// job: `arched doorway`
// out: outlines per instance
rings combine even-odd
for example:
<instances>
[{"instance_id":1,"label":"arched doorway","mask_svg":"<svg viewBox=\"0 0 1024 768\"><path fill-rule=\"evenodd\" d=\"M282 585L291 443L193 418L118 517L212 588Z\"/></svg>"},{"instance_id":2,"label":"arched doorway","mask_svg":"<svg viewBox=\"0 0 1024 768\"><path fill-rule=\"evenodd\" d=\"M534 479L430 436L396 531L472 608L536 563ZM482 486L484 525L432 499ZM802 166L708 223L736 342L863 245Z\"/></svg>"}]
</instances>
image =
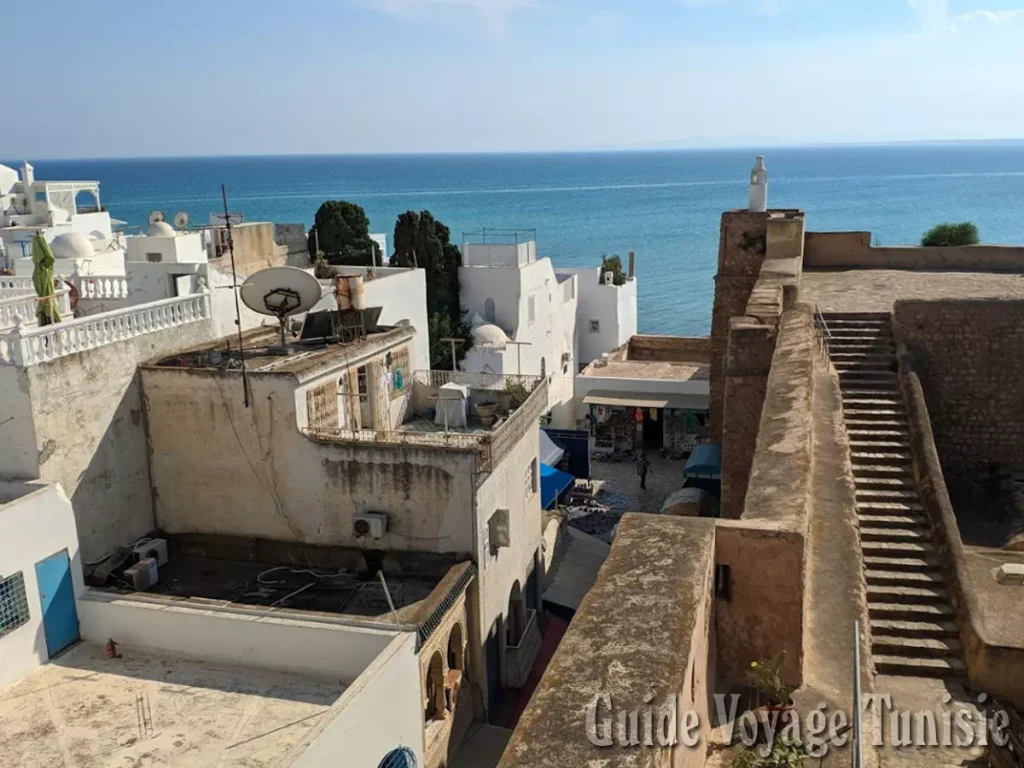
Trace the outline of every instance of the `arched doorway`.
<instances>
[{"instance_id":1,"label":"arched doorway","mask_svg":"<svg viewBox=\"0 0 1024 768\"><path fill-rule=\"evenodd\" d=\"M447 652L448 668L451 670L464 670L464 652L463 633L461 624L456 623L452 628L448 638L447 647Z\"/></svg>"},{"instance_id":2,"label":"arched doorway","mask_svg":"<svg viewBox=\"0 0 1024 768\"><path fill-rule=\"evenodd\" d=\"M508 646L518 646L525 629L525 608L520 584L517 579L512 586L509 599L506 641Z\"/></svg>"},{"instance_id":3,"label":"arched doorway","mask_svg":"<svg viewBox=\"0 0 1024 768\"><path fill-rule=\"evenodd\" d=\"M425 683L426 704L424 714L427 721L438 719L443 719L445 710L444 693L444 682L443 659L440 651L436 651L432 657L428 666Z\"/></svg>"}]
</instances>

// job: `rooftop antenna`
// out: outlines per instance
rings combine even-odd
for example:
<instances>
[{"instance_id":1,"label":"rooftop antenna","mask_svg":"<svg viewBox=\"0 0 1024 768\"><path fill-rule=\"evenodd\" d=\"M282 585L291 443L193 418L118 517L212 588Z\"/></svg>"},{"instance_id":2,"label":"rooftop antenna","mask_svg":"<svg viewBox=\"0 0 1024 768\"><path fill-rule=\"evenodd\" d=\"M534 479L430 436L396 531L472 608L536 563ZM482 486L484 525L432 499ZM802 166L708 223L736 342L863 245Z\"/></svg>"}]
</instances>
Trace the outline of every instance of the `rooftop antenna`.
<instances>
[{"instance_id":1,"label":"rooftop antenna","mask_svg":"<svg viewBox=\"0 0 1024 768\"><path fill-rule=\"evenodd\" d=\"M221 187L224 210L223 215L214 215L220 219L224 219L227 231L227 238L231 261L234 299L236 312L236 322L240 357L244 407L249 408L249 399L245 358L245 353L241 323L240 312L239 287L237 283L237 275L233 247L232 226L232 218L237 215L229 213L225 186L222 182Z\"/></svg>"}]
</instances>

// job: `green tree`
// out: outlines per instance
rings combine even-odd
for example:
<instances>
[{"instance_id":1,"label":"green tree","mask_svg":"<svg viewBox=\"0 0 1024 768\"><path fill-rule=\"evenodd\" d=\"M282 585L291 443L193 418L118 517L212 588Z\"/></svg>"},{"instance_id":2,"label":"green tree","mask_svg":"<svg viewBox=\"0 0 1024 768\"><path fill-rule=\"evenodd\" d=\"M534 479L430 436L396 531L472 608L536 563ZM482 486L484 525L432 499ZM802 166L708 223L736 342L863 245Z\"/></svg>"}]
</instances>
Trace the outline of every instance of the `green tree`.
<instances>
[{"instance_id":1,"label":"green tree","mask_svg":"<svg viewBox=\"0 0 1024 768\"><path fill-rule=\"evenodd\" d=\"M314 224L308 235L308 247L311 259L315 261L319 250L329 264L342 265L371 266L379 262L382 255L378 244L369 237L369 221L362 207L346 201L336 200L324 201L316 212Z\"/></svg>"},{"instance_id":2,"label":"green tree","mask_svg":"<svg viewBox=\"0 0 1024 768\"><path fill-rule=\"evenodd\" d=\"M980 242L979 231L976 225L970 221L961 223L943 223L934 227L924 234L921 241L921 246L936 247L975 245Z\"/></svg>"},{"instance_id":3,"label":"green tree","mask_svg":"<svg viewBox=\"0 0 1024 768\"><path fill-rule=\"evenodd\" d=\"M450 229L427 212L408 211L398 216L394 232L394 252L390 261L391 267L417 267L426 270L427 307L431 348L431 367L437 369L451 369L451 352L449 344L439 341L443 338L464 338L466 343L457 346L457 359L462 360L471 345L471 326L466 320L460 303L458 270L461 264L461 252L450 240Z\"/></svg>"},{"instance_id":4,"label":"green tree","mask_svg":"<svg viewBox=\"0 0 1024 768\"><path fill-rule=\"evenodd\" d=\"M626 282L626 276L623 269L621 257L615 254L602 256L601 272L599 280L601 284L604 284L604 274L610 270L613 274L613 284L617 286L622 285Z\"/></svg>"}]
</instances>

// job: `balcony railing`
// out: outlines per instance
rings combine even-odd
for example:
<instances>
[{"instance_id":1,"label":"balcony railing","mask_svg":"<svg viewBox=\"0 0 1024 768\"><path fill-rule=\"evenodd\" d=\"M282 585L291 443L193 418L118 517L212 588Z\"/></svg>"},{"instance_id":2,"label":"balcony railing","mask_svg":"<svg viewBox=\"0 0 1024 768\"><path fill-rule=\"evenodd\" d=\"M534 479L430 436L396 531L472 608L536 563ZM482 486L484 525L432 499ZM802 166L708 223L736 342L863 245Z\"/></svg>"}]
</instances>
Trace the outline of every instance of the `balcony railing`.
<instances>
[{"instance_id":1,"label":"balcony railing","mask_svg":"<svg viewBox=\"0 0 1024 768\"><path fill-rule=\"evenodd\" d=\"M522 635L516 645L506 646L505 685L509 688L520 688L524 686L538 654L542 641L535 610L527 610L526 615L526 625Z\"/></svg>"},{"instance_id":2,"label":"balcony railing","mask_svg":"<svg viewBox=\"0 0 1024 768\"><path fill-rule=\"evenodd\" d=\"M128 300L128 286L127 279L122 276L77 276L71 280L79 292L80 298L95 300Z\"/></svg>"},{"instance_id":3,"label":"balcony railing","mask_svg":"<svg viewBox=\"0 0 1024 768\"><path fill-rule=\"evenodd\" d=\"M207 319L211 316L210 294L205 292L142 304L42 327L17 326L7 334L0 337L0 362L26 367L131 338Z\"/></svg>"},{"instance_id":4,"label":"balcony railing","mask_svg":"<svg viewBox=\"0 0 1024 768\"><path fill-rule=\"evenodd\" d=\"M31 277L17 276L6 276L0 276L0 297L5 297L21 295L28 293L35 293L34 284Z\"/></svg>"},{"instance_id":5,"label":"balcony railing","mask_svg":"<svg viewBox=\"0 0 1024 768\"><path fill-rule=\"evenodd\" d=\"M36 321L36 314L38 306L38 298L34 291L0 299L0 330L13 328L19 320L26 325L34 325ZM66 286L54 291L59 311L62 318L70 318L72 314L70 299L70 291Z\"/></svg>"}]
</instances>

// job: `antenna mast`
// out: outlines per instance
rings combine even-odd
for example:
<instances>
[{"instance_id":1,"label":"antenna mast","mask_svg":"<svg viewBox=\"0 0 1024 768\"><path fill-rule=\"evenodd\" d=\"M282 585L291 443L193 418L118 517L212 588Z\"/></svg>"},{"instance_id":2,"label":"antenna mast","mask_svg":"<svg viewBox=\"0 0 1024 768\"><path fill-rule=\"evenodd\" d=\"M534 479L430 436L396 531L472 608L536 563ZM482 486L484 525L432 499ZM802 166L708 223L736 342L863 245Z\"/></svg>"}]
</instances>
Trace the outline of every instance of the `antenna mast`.
<instances>
[{"instance_id":1,"label":"antenna mast","mask_svg":"<svg viewBox=\"0 0 1024 768\"><path fill-rule=\"evenodd\" d=\"M236 322L239 350L241 361L241 370L243 390L243 401L246 408L250 407L247 380L247 374L240 314L239 286L237 282L237 276L233 246L233 239L231 226L233 215L229 212L225 186L222 182L221 186L224 211L223 215L217 217L224 219L227 231L227 242L231 260L234 301L236 312Z\"/></svg>"}]
</instances>

